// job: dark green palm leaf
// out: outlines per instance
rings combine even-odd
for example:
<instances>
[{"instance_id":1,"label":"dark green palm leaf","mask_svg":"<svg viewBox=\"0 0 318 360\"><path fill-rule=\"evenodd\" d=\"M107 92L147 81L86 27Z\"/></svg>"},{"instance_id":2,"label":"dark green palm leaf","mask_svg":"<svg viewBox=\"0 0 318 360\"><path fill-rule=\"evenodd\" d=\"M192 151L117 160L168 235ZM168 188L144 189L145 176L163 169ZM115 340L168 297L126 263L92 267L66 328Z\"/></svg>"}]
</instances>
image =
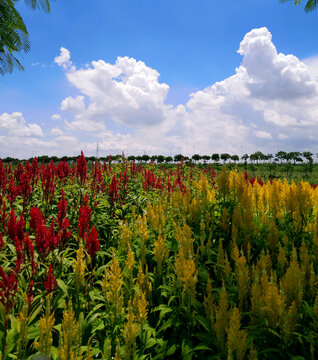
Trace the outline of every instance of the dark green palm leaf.
<instances>
[{"instance_id":1,"label":"dark green palm leaf","mask_svg":"<svg viewBox=\"0 0 318 360\"><path fill-rule=\"evenodd\" d=\"M0 74L3 75L8 72L11 73L14 67L16 67L20 70L23 70L23 67L15 55L15 52L24 51L26 54L30 49L30 44L28 32L22 18L14 6L14 3L10 0L0 0Z\"/></svg>"},{"instance_id":2,"label":"dark green palm leaf","mask_svg":"<svg viewBox=\"0 0 318 360\"><path fill-rule=\"evenodd\" d=\"M308 0L305 7L305 12L310 12L315 10L317 6L318 0ZM301 2L301 0L294 0L295 5L299 5ZM290 1L291 0L278 0L283 3Z\"/></svg>"}]
</instances>

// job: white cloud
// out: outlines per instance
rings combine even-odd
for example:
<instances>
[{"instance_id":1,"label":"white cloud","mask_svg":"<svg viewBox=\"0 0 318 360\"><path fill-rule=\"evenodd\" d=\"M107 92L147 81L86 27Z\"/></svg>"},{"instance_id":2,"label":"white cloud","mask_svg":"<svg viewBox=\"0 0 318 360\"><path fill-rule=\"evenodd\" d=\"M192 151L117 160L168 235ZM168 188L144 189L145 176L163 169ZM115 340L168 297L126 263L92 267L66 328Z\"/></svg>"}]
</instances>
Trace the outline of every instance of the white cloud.
<instances>
[{"instance_id":1,"label":"white cloud","mask_svg":"<svg viewBox=\"0 0 318 360\"><path fill-rule=\"evenodd\" d=\"M53 136L62 136L64 134L62 130L58 128L52 128L50 132Z\"/></svg>"},{"instance_id":2,"label":"white cloud","mask_svg":"<svg viewBox=\"0 0 318 360\"><path fill-rule=\"evenodd\" d=\"M269 132L265 131L256 131L255 133L258 138L265 139L272 139L272 135Z\"/></svg>"},{"instance_id":3,"label":"white cloud","mask_svg":"<svg viewBox=\"0 0 318 360\"><path fill-rule=\"evenodd\" d=\"M60 120L61 119L61 115L57 114L53 114L51 117L52 120Z\"/></svg>"},{"instance_id":4,"label":"white cloud","mask_svg":"<svg viewBox=\"0 0 318 360\"><path fill-rule=\"evenodd\" d=\"M315 56L309 57L305 59L302 60L302 61L309 69L311 75L314 80L318 81L318 55Z\"/></svg>"},{"instance_id":5,"label":"white cloud","mask_svg":"<svg viewBox=\"0 0 318 360\"><path fill-rule=\"evenodd\" d=\"M159 73L155 70L147 66L144 62L126 57L118 57L115 64L109 64L102 60L97 61L93 61L91 67L67 72L67 77L70 83L74 86L86 97L88 105L85 108L84 97L79 95L77 98L65 98L60 106L64 110L70 110L76 113L77 128L80 121L84 122L84 127L86 127L88 121L99 123L110 117L117 122L133 127L158 124L164 120L164 112L166 108L164 101L169 90L169 86L158 81Z\"/></svg>"},{"instance_id":6,"label":"white cloud","mask_svg":"<svg viewBox=\"0 0 318 360\"><path fill-rule=\"evenodd\" d=\"M27 125L23 116L21 112L13 112L12 114L4 113L0 115L0 129L5 132L7 132L7 136L22 137L43 137L43 133L41 127L37 124L29 124Z\"/></svg>"},{"instance_id":7,"label":"white cloud","mask_svg":"<svg viewBox=\"0 0 318 360\"><path fill-rule=\"evenodd\" d=\"M70 60L70 54L69 50L63 47L61 47L60 50L60 55L54 58L54 62L65 69L71 68L72 64L72 63Z\"/></svg>"},{"instance_id":8,"label":"white cloud","mask_svg":"<svg viewBox=\"0 0 318 360\"><path fill-rule=\"evenodd\" d=\"M84 96L77 96L76 98L70 97L65 98L62 102L61 105L61 110L65 111L69 111L75 113L75 114L83 112L85 109Z\"/></svg>"},{"instance_id":9,"label":"white cloud","mask_svg":"<svg viewBox=\"0 0 318 360\"><path fill-rule=\"evenodd\" d=\"M295 56L278 53L272 41L272 36L268 29L264 27L259 29L255 29L246 34L237 52L244 56L242 65L247 71L249 78L247 84L252 96L265 99L276 99L289 100L304 96L308 97L317 96L317 85L312 78L308 67Z\"/></svg>"},{"instance_id":10,"label":"white cloud","mask_svg":"<svg viewBox=\"0 0 318 360\"><path fill-rule=\"evenodd\" d=\"M288 139L289 136L285 134L281 133L279 135L278 133L278 138L282 140Z\"/></svg>"}]
</instances>

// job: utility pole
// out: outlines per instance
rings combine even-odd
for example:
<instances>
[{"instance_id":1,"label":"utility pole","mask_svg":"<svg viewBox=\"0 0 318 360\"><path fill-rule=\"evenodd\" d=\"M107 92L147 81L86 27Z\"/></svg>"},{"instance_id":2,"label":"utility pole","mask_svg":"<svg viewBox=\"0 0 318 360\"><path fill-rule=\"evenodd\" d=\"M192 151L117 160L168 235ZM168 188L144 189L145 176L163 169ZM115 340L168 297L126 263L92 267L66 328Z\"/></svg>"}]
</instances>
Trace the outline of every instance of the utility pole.
<instances>
[{"instance_id":1,"label":"utility pole","mask_svg":"<svg viewBox=\"0 0 318 360\"><path fill-rule=\"evenodd\" d=\"M96 157L98 160L99 156L99 145L97 142L96 149Z\"/></svg>"}]
</instances>

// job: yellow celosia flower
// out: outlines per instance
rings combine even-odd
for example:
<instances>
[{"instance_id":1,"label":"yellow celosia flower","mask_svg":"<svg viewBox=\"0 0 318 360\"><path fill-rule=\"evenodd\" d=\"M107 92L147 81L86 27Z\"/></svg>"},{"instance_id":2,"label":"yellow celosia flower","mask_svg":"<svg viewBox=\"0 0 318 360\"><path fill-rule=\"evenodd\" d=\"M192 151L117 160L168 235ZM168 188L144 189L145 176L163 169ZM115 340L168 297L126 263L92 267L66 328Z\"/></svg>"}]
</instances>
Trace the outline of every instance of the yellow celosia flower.
<instances>
[{"instance_id":1,"label":"yellow celosia flower","mask_svg":"<svg viewBox=\"0 0 318 360\"><path fill-rule=\"evenodd\" d=\"M137 286L139 287L140 291L143 291L146 295L148 299L150 299L152 290L152 284L149 278L148 270L148 266L146 264L145 271L144 273L143 268L143 267L140 260L139 265L137 277Z\"/></svg>"},{"instance_id":2,"label":"yellow celosia flower","mask_svg":"<svg viewBox=\"0 0 318 360\"><path fill-rule=\"evenodd\" d=\"M250 288L250 278L249 269L247 265L246 259L244 255L241 255L237 260L235 269L235 273L238 285L239 308L243 311L247 309L247 304L248 296Z\"/></svg>"},{"instance_id":3,"label":"yellow celosia flower","mask_svg":"<svg viewBox=\"0 0 318 360\"><path fill-rule=\"evenodd\" d=\"M80 352L81 338L81 319L76 321L71 299L70 299L68 303L68 308L64 310L63 316L63 320L61 328L59 344L59 360L80 360L81 358Z\"/></svg>"},{"instance_id":4,"label":"yellow celosia flower","mask_svg":"<svg viewBox=\"0 0 318 360\"><path fill-rule=\"evenodd\" d=\"M183 246L179 251L176 257L175 262L175 273L178 281L182 286L182 301L184 301L184 297L187 295L191 303L194 301L196 293L197 273L195 266L194 260L186 258L184 253Z\"/></svg>"},{"instance_id":5,"label":"yellow celosia flower","mask_svg":"<svg viewBox=\"0 0 318 360\"><path fill-rule=\"evenodd\" d=\"M102 285L104 292L105 297L107 301L111 304L111 320L116 321L122 315L123 311L123 293L122 289L123 283L123 277L121 269L119 264L116 258L113 258L112 262L108 269L106 269L105 275L103 279Z\"/></svg>"},{"instance_id":6,"label":"yellow celosia flower","mask_svg":"<svg viewBox=\"0 0 318 360\"><path fill-rule=\"evenodd\" d=\"M160 204L155 204L153 205L149 204L146 211L147 217L149 224L155 230L157 234L161 234L165 226L166 220L165 214L164 207L161 202Z\"/></svg>"},{"instance_id":7,"label":"yellow celosia flower","mask_svg":"<svg viewBox=\"0 0 318 360\"><path fill-rule=\"evenodd\" d=\"M206 289L206 295L204 298L204 306L207 319L208 319L211 326L212 328L214 325L215 307L211 281L209 277L207 282Z\"/></svg>"},{"instance_id":8,"label":"yellow celosia flower","mask_svg":"<svg viewBox=\"0 0 318 360\"><path fill-rule=\"evenodd\" d=\"M138 300L137 306L138 310L137 315L138 323L143 327L148 317L147 303L145 295L143 291L142 290Z\"/></svg>"},{"instance_id":9,"label":"yellow celosia flower","mask_svg":"<svg viewBox=\"0 0 318 360\"><path fill-rule=\"evenodd\" d=\"M225 199L229 194L230 190L229 177L227 170L225 166L223 166L221 171L216 179L218 187L218 191L220 195L221 198Z\"/></svg>"},{"instance_id":10,"label":"yellow celosia flower","mask_svg":"<svg viewBox=\"0 0 318 360\"><path fill-rule=\"evenodd\" d=\"M281 327L285 338L285 341L288 342L290 341L293 332L296 331L297 321L297 317L298 313L296 303L294 300L289 308L288 312L284 312L283 316L282 325Z\"/></svg>"},{"instance_id":11,"label":"yellow celosia flower","mask_svg":"<svg viewBox=\"0 0 318 360\"><path fill-rule=\"evenodd\" d=\"M228 359L232 359L243 360L246 352L248 348L247 345L247 331L241 329L241 317L239 309L236 307L234 307L233 312L230 318L229 325L227 332L228 339L227 341L228 355Z\"/></svg>"},{"instance_id":12,"label":"yellow celosia flower","mask_svg":"<svg viewBox=\"0 0 318 360\"><path fill-rule=\"evenodd\" d=\"M293 248L291 260L286 272L285 276L281 279L280 286L282 291L286 298L287 305L290 306L293 300L295 300L298 309L301 305L303 293L303 279L302 272L298 263L297 258L297 252L295 248Z\"/></svg>"},{"instance_id":13,"label":"yellow celosia flower","mask_svg":"<svg viewBox=\"0 0 318 360\"><path fill-rule=\"evenodd\" d=\"M218 344L222 352L224 352L226 347L226 331L228 327L229 323L230 314L228 310L229 306L228 301L228 296L225 288L223 285L220 295L218 306L216 309L215 316L214 331L215 331Z\"/></svg>"},{"instance_id":14,"label":"yellow celosia flower","mask_svg":"<svg viewBox=\"0 0 318 360\"><path fill-rule=\"evenodd\" d=\"M268 320L269 326L273 328L277 328L281 320L285 307L284 297L280 295L276 283L272 282L268 282L267 287L262 289L264 293L263 297L264 309L264 314Z\"/></svg>"},{"instance_id":15,"label":"yellow celosia flower","mask_svg":"<svg viewBox=\"0 0 318 360\"><path fill-rule=\"evenodd\" d=\"M122 360L121 353L121 349L119 339L120 338L116 337L116 350L114 360Z\"/></svg>"},{"instance_id":16,"label":"yellow celosia flower","mask_svg":"<svg viewBox=\"0 0 318 360\"><path fill-rule=\"evenodd\" d=\"M133 239L133 234L128 224L126 223L119 227L120 233L120 246L122 251L125 252L126 252L129 247L131 243L132 237Z\"/></svg>"},{"instance_id":17,"label":"yellow celosia flower","mask_svg":"<svg viewBox=\"0 0 318 360\"><path fill-rule=\"evenodd\" d=\"M165 243L164 239L160 234L154 244L154 257L157 264L157 269L158 275L160 278L162 271L162 263L167 259L169 255L169 251Z\"/></svg>"},{"instance_id":18,"label":"yellow celosia flower","mask_svg":"<svg viewBox=\"0 0 318 360\"><path fill-rule=\"evenodd\" d=\"M85 260L83 246L82 242L80 242L79 248L77 251L77 255L76 260L74 260L73 268L74 270L74 281L75 287L77 292L79 292L84 283L84 278L86 265Z\"/></svg>"},{"instance_id":19,"label":"yellow celosia flower","mask_svg":"<svg viewBox=\"0 0 318 360\"><path fill-rule=\"evenodd\" d=\"M135 315L133 314L131 302L129 302L128 307L128 313L126 317L126 320L123 331L123 335L125 346L124 350L125 354L125 360L134 359L136 354L136 340L138 332L138 325L135 321Z\"/></svg>"},{"instance_id":20,"label":"yellow celosia flower","mask_svg":"<svg viewBox=\"0 0 318 360\"><path fill-rule=\"evenodd\" d=\"M28 311L29 305L28 301L27 296L25 296L24 301L22 308L22 310L18 316L18 320L17 318L18 323L17 325L19 333L18 348L18 353L20 356L20 352L27 346L29 338L28 337L28 320L29 322Z\"/></svg>"},{"instance_id":21,"label":"yellow celosia flower","mask_svg":"<svg viewBox=\"0 0 318 360\"><path fill-rule=\"evenodd\" d=\"M50 304L50 295L46 295L46 309L45 316L40 319L40 336L39 343L35 342L34 345L37 350L41 353L50 357L51 353L52 341L52 331L55 321L53 312L51 315Z\"/></svg>"}]
</instances>

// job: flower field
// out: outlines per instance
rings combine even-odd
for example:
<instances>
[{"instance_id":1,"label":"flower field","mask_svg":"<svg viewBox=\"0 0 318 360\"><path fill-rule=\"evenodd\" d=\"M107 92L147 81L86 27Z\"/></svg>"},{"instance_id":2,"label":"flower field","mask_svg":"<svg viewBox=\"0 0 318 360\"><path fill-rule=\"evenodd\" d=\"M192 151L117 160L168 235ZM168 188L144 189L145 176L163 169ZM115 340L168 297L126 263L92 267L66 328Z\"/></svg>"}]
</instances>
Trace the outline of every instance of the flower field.
<instances>
[{"instance_id":1,"label":"flower field","mask_svg":"<svg viewBox=\"0 0 318 360\"><path fill-rule=\"evenodd\" d=\"M298 183L276 180L266 182L237 171L215 173L211 167L201 168L179 164L169 170L154 164L138 165L123 158L121 163L97 162L88 165L83 153L75 163L39 164L36 159L13 168L0 162L0 359L35 359L39 353L46 359L250 359L318 359L318 189L305 182Z\"/></svg>"}]
</instances>

